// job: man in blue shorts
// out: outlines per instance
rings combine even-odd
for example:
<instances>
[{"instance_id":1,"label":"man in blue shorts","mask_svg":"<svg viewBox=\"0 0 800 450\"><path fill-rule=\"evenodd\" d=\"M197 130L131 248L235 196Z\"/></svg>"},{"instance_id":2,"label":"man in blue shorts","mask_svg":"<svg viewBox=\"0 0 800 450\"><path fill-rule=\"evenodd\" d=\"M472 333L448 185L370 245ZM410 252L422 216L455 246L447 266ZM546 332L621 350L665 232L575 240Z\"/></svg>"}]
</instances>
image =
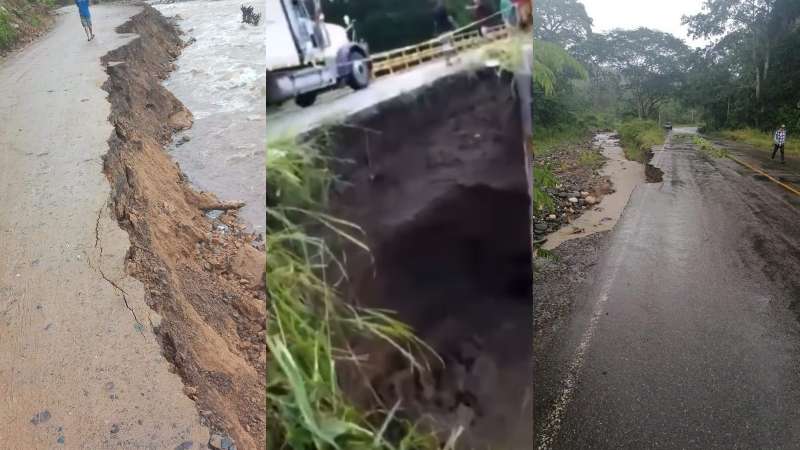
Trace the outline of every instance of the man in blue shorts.
<instances>
[{"instance_id":1,"label":"man in blue shorts","mask_svg":"<svg viewBox=\"0 0 800 450\"><path fill-rule=\"evenodd\" d=\"M91 18L89 8L89 0L75 0L75 3L78 8L81 21L81 23L86 33L88 42L95 38L92 30Z\"/></svg>"}]
</instances>

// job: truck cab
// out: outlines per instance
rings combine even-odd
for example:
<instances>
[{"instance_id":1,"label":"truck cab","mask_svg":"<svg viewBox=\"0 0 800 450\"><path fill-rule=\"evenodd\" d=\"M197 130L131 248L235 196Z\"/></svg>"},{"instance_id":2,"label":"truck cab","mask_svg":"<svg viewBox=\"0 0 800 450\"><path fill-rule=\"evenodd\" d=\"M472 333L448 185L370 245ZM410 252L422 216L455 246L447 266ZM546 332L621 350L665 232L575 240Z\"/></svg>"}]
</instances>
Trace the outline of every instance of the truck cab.
<instances>
[{"instance_id":1,"label":"truck cab","mask_svg":"<svg viewBox=\"0 0 800 450\"><path fill-rule=\"evenodd\" d=\"M346 29L338 25L325 23L319 0L266 0L267 58L267 104L280 104L293 97L296 103L303 107L312 105L319 93L346 85L356 90L367 87L371 78L368 49L365 43L350 42Z\"/></svg>"}]
</instances>

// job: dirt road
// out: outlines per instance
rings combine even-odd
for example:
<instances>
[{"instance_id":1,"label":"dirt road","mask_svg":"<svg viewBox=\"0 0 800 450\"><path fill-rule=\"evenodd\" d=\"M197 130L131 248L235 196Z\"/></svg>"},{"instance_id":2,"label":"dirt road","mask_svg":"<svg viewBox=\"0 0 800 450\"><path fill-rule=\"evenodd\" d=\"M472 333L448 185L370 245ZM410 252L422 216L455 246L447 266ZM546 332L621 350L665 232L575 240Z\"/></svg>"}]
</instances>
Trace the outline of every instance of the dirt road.
<instances>
[{"instance_id":1,"label":"dirt road","mask_svg":"<svg viewBox=\"0 0 800 450\"><path fill-rule=\"evenodd\" d=\"M101 86L107 77L99 61L106 52L127 42L113 30L140 9L121 5L100 5L92 8L96 39L87 44L74 8L66 8L50 34L0 65L0 290L0 447L27 449L49 448L88 449L125 448L181 449L200 448L208 441L208 431L200 424L194 403L183 393L181 379L170 372L150 326L158 320L144 302L141 284L126 275L122 264L129 245L128 238L108 211L109 184L102 170L101 158L108 150L107 141L113 130L108 122L109 106Z\"/></svg>"},{"instance_id":2,"label":"dirt road","mask_svg":"<svg viewBox=\"0 0 800 450\"><path fill-rule=\"evenodd\" d=\"M652 164L664 171L663 183L641 184L633 194L621 219L604 244L596 264L577 291L572 317L556 339L549 335L542 338L552 343L538 356L535 371L535 422L538 449L670 448L705 449L750 448L795 448L800 436L800 377L796 371L800 360L800 327L797 320L800 278L795 269L800 262L800 201L728 160L704 158L691 144L671 142L655 154Z\"/></svg>"}]
</instances>

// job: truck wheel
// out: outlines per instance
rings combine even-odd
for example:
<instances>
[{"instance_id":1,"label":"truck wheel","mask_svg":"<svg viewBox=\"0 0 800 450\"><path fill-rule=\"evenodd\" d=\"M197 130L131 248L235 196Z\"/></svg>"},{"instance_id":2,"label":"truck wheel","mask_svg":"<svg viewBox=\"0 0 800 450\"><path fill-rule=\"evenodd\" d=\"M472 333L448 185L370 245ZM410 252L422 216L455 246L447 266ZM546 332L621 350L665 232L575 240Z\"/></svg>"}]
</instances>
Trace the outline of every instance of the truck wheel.
<instances>
[{"instance_id":1,"label":"truck wheel","mask_svg":"<svg viewBox=\"0 0 800 450\"><path fill-rule=\"evenodd\" d=\"M351 65L351 72L347 78L347 83L352 89L357 90L364 89L369 85L370 75L369 63L365 55L361 50L354 49L349 52L348 60Z\"/></svg>"},{"instance_id":2,"label":"truck wheel","mask_svg":"<svg viewBox=\"0 0 800 450\"><path fill-rule=\"evenodd\" d=\"M317 96L317 92L310 92L302 94L295 96L295 103L299 106L304 108L313 105L315 101Z\"/></svg>"}]
</instances>

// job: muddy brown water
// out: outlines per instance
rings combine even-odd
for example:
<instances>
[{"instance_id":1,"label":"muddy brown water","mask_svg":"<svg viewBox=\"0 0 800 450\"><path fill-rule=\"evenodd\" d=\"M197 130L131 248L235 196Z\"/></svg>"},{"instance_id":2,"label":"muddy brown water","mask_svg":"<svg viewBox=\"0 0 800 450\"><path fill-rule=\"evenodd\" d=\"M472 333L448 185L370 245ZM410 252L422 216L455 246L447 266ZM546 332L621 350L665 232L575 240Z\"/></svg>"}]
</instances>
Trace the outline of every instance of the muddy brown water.
<instances>
[{"instance_id":1,"label":"muddy brown water","mask_svg":"<svg viewBox=\"0 0 800 450\"><path fill-rule=\"evenodd\" d=\"M459 442L463 448L524 448L531 444L531 375L532 279L529 212L520 103L513 88L511 76L499 76L493 69L447 76L429 86L365 111L332 131L336 156L352 160L336 169L346 184L332 200L333 213L363 226L371 253L348 251L349 300L368 306L392 310L441 355L446 365L434 364L432 374L413 374L401 358L384 349L369 348L372 364L366 371L370 384L388 406L400 400L404 416L416 420L424 417L427 424L444 436L461 425L466 429ZM352 379L349 391L354 398L367 398L362 380Z\"/></svg>"}]
</instances>

